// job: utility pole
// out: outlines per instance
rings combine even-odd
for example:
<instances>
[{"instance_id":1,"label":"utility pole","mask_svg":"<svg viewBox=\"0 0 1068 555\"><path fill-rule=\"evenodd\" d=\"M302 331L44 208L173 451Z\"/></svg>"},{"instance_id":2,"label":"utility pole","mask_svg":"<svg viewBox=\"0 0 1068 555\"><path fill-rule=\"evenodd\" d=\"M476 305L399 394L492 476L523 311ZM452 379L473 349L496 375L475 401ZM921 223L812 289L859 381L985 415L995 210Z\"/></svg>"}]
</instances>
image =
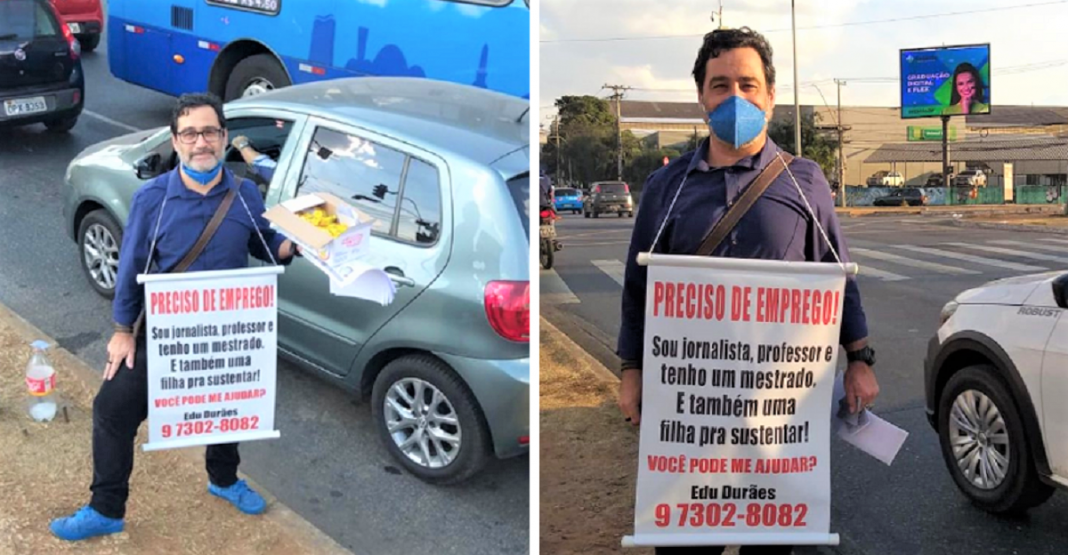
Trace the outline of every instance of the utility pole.
<instances>
[{"instance_id":1,"label":"utility pole","mask_svg":"<svg viewBox=\"0 0 1068 555\"><path fill-rule=\"evenodd\" d=\"M845 172L844 141L844 132L846 128L843 124L841 108L841 87L846 82L838 79L834 79L837 85L838 96L837 100L838 104L836 125L838 134L839 158L838 181L840 200L840 206L845 208L846 204Z\"/></svg>"},{"instance_id":2,"label":"utility pole","mask_svg":"<svg viewBox=\"0 0 1068 555\"><path fill-rule=\"evenodd\" d=\"M555 114L553 122L553 133L555 137L556 147L556 185L560 187L561 181L561 172L562 174L561 165L560 140L559 114Z\"/></svg>"},{"instance_id":3,"label":"utility pole","mask_svg":"<svg viewBox=\"0 0 1068 555\"><path fill-rule=\"evenodd\" d=\"M616 106L617 140L617 180L622 181L623 157L621 119L621 101L623 97L623 92L632 88L620 85L610 85L606 84L601 88L614 90L611 98L615 100Z\"/></svg>"},{"instance_id":4,"label":"utility pole","mask_svg":"<svg viewBox=\"0 0 1068 555\"><path fill-rule=\"evenodd\" d=\"M712 13L710 19L713 23L717 23L718 25L717 29L723 29L722 16L722 2L720 2L718 11Z\"/></svg>"},{"instance_id":5,"label":"utility pole","mask_svg":"<svg viewBox=\"0 0 1068 555\"><path fill-rule=\"evenodd\" d=\"M793 70L794 92L795 124L795 143L796 151L795 156L802 157L801 132L801 120L799 106L799 91L798 68L799 63L797 55L796 26L796 21L794 13L795 0L791 0L791 10L793 41Z\"/></svg>"}]
</instances>

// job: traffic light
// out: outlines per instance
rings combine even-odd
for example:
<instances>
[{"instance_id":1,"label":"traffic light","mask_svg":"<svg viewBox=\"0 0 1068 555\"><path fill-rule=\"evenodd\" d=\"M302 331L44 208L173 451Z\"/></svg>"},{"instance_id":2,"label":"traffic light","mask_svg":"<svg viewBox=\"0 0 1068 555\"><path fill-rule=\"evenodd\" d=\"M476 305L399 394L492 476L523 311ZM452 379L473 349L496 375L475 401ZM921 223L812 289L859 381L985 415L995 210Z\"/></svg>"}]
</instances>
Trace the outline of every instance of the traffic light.
<instances>
[{"instance_id":1,"label":"traffic light","mask_svg":"<svg viewBox=\"0 0 1068 555\"><path fill-rule=\"evenodd\" d=\"M388 187L384 184L379 184L374 186L373 191L374 196L380 199L384 199L388 191Z\"/></svg>"}]
</instances>

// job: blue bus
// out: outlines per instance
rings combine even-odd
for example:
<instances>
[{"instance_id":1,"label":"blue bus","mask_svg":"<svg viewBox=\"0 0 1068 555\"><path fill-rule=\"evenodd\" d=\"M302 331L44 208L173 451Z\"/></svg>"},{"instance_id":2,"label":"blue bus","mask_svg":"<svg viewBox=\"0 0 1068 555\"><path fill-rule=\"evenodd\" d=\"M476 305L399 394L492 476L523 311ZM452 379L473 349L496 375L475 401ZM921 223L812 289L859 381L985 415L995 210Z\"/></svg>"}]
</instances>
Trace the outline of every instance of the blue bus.
<instances>
[{"instance_id":1,"label":"blue bus","mask_svg":"<svg viewBox=\"0 0 1068 555\"><path fill-rule=\"evenodd\" d=\"M530 43L528 0L110 0L108 4L108 56L111 73L121 80L175 96L188 92L210 91L226 101L285 86L319 80L358 76L413 76L467 84L529 99Z\"/></svg>"}]
</instances>

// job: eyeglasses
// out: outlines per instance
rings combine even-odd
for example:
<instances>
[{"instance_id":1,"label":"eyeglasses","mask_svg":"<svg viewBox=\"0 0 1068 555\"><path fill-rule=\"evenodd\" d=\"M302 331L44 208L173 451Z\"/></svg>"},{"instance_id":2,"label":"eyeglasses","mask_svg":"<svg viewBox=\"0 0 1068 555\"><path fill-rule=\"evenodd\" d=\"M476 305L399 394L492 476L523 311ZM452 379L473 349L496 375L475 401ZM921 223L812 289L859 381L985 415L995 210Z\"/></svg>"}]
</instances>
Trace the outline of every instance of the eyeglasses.
<instances>
[{"instance_id":1,"label":"eyeglasses","mask_svg":"<svg viewBox=\"0 0 1068 555\"><path fill-rule=\"evenodd\" d=\"M187 129L183 130L177 134L179 141L184 144L195 144L201 135L207 143L216 143L222 138L223 130L218 128L209 128L201 131L197 131L193 129Z\"/></svg>"}]
</instances>

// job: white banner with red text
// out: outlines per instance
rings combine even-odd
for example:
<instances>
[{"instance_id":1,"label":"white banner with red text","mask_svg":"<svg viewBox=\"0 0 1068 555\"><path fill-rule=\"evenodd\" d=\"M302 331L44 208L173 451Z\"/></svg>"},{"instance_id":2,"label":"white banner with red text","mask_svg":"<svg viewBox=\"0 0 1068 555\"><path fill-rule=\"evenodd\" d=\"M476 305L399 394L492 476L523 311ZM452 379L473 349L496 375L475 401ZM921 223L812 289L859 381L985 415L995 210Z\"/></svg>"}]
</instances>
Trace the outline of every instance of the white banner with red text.
<instances>
[{"instance_id":1,"label":"white banner with red text","mask_svg":"<svg viewBox=\"0 0 1068 555\"><path fill-rule=\"evenodd\" d=\"M278 438L281 434L274 428L277 352L277 276L284 271L279 265L235 270L139 275L138 282L145 284L145 298L148 376L148 440L143 447L145 451Z\"/></svg>"},{"instance_id":2,"label":"white banner with red text","mask_svg":"<svg viewBox=\"0 0 1068 555\"><path fill-rule=\"evenodd\" d=\"M746 545L837 545L839 536L830 533L830 416L846 277L857 266L654 254L641 254L638 262L648 266L640 439L634 535L623 538L623 546Z\"/></svg>"}]
</instances>

